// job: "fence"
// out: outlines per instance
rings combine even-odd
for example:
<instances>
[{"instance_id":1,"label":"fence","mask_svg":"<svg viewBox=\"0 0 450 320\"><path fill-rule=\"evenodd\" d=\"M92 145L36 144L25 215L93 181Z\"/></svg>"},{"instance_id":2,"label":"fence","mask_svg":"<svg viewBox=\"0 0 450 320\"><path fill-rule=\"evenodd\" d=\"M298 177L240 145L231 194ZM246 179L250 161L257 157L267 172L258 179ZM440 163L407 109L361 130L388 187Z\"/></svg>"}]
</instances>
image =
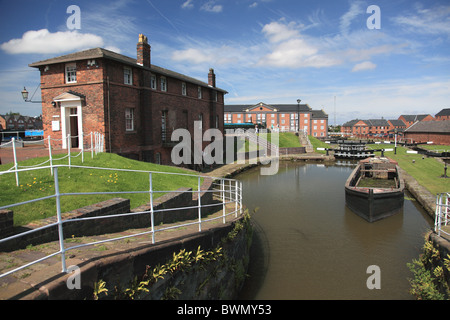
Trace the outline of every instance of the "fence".
<instances>
[{"instance_id":1,"label":"fence","mask_svg":"<svg viewBox=\"0 0 450 320\"><path fill-rule=\"evenodd\" d=\"M435 231L440 237L442 232L443 233L450 236L449 232L444 231L443 226L447 226L450 225L450 193L442 193L437 195L436 201L435 222Z\"/></svg>"},{"instance_id":2,"label":"fence","mask_svg":"<svg viewBox=\"0 0 450 320\"><path fill-rule=\"evenodd\" d=\"M232 179L208 177L197 175L174 173L134 170L76 166L72 166L72 168L90 169L120 172L136 172L141 174L148 175L148 189L144 190L138 190L114 192L88 192L66 193L61 190L59 185L60 179L58 175L58 168L69 167L66 165L58 165L53 167L54 194L47 196L4 206L0 206L0 210L2 210L21 205L54 198L57 222L32 230L23 232L0 240L0 244L4 242L24 236L34 232L38 232L43 229L57 226L58 231L59 251L53 253L7 272L0 274L0 278L8 275L55 256L60 255L61 259L62 272L67 272L66 263L66 251L107 242L121 240L127 238L151 234L152 239L152 243L155 243L155 233L166 230L198 224L198 231L202 232L202 224L218 219L222 219L222 223L226 223L226 217L232 215L237 216L243 213L242 196L242 182ZM82 195L92 195L109 194L113 195L122 194L139 194L145 193L149 195L149 208L147 211L123 213L122 214L70 219L62 220L61 203L61 198L65 196ZM100 219L113 219L118 217L122 218L133 215L150 215L150 220L149 230L131 235L122 236L110 239L81 244L69 247L66 247L64 241L64 225L69 223L87 220ZM183 176L190 176L197 180L197 190L190 190L185 192L197 193L197 205L193 206L154 210L154 193L166 193L179 192L174 190L156 191L153 183L157 174L167 175L168 180L174 175ZM164 227L160 225L155 230L154 215L157 211L164 212L174 210L198 210L198 220L194 222L178 223L174 226L170 226ZM202 208L210 207L212 206L219 206L218 211L222 210L222 215L210 218L206 217L202 218ZM202 203L201 193L212 192L220 202L207 204ZM201 179L213 179L212 187L207 190L201 190ZM50 167L42 167L17 170L6 172L0 172L0 176L6 174L20 171L41 170ZM227 204L229 211L232 206L232 211L227 213Z\"/></svg>"},{"instance_id":3,"label":"fence","mask_svg":"<svg viewBox=\"0 0 450 320\"><path fill-rule=\"evenodd\" d=\"M45 139L41 140L37 140L28 143L41 143L47 140L48 145L49 159L41 163L31 166L22 166L18 164L17 157L17 151L16 146L17 142L15 138L13 137L10 142L1 145L2 148L11 146L13 151L14 165L8 171L16 171L16 185L19 186L18 168L32 168L41 167L50 162L50 169L53 176L53 161L57 161L62 160L68 158L69 166L71 166L71 158L77 157L81 155L82 161L84 163L84 138L86 137L90 142L90 148L86 149L91 152L91 157L94 158L94 153L96 154L104 151L104 135L100 133L96 132L92 132L85 136L81 133L81 142L82 140L80 151L76 156L71 155L72 147L71 148L73 138L79 138L80 136L71 136L69 133L66 138L67 151L67 155L63 157L59 158L53 158L51 141L61 141L64 139L54 139L49 136Z\"/></svg>"}]
</instances>

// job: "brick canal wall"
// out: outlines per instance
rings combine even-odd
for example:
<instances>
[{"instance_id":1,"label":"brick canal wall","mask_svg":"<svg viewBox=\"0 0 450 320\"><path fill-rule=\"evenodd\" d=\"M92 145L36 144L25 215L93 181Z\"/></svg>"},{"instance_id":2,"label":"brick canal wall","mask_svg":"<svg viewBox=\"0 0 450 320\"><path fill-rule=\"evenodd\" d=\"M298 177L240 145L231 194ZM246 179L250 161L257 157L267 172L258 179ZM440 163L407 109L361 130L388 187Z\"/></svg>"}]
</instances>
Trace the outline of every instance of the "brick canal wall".
<instances>
[{"instance_id":1,"label":"brick canal wall","mask_svg":"<svg viewBox=\"0 0 450 320\"><path fill-rule=\"evenodd\" d=\"M149 290L140 292L132 297L141 300L175 299L188 300L203 300L236 299L244 283L249 261L249 252L251 244L252 232L249 216L244 214L234 220L214 228L186 236L160 242L153 245L147 245L137 244L135 248L111 253L105 253L105 257L89 260L80 264L79 288L68 289L68 285L72 280L73 274L62 274L45 282L44 286L25 295L21 294L20 299L29 300L89 300L94 298L94 287L103 281L108 294L99 294L97 299L123 299L130 298L131 291L126 289L137 289L133 284L140 283L147 270L153 271L156 266L164 266L171 269L175 264L173 260L174 254L178 254L182 249L186 252L192 251L194 256L199 247L205 252L218 252L222 253L207 261L195 263L192 259L190 264L172 272L168 272L155 283L145 287Z\"/></svg>"}]
</instances>

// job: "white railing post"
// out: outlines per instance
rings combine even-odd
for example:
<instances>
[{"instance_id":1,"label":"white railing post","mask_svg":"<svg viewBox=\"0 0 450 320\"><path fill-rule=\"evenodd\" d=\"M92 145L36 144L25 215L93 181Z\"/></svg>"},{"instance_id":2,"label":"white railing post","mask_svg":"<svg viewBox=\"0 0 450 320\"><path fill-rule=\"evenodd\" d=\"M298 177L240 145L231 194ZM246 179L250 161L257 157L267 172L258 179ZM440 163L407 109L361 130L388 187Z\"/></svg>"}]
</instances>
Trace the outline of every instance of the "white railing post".
<instances>
[{"instance_id":1,"label":"white railing post","mask_svg":"<svg viewBox=\"0 0 450 320\"><path fill-rule=\"evenodd\" d=\"M84 137L83 132L80 133L81 147L82 163L84 163Z\"/></svg>"},{"instance_id":2,"label":"white railing post","mask_svg":"<svg viewBox=\"0 0 450 320\"><path fill-rule=\"evenodd\" d=\"M151 222L152 240L152 244L156 243L155 242L155 237L154 222L154 218L153 199L153 193L152 178L152 174L150 171L149 176L149 181L150 199L150 204Z\"/></svg>"},{"instance_id":3,"label":"white railing post","mask_svg":"<svg viewBox=\"0 0 450 320\"><path fill-rule=\"evenodd\" d=\"M71 158L70 154L71 148L71 141L70 134L68 134L67 139L68 156L69 168L71 168Z\"/></svg>"},{"instance_id":4,"label":"white railing post","mask_svg":"<svg viewBox=\"0 0 450 320\"><path fill-rule=\"evenodd\" d=\"M93 159L94 153L93 137L93 132L90 133L91 149L91 159Z\"/></svg>"},{"instance_id":5,"label":"white railing post","mask_svg":"<svg viewBox=\"0 0 450 320\"><path fill-rule=\"evenodd\" d=\"M225 223L226 208L225 191L225 179L221 179L221 193L222 199L223 217L223 223Z\"/></svg>"},{"instance_id":6,"label":"white railing post","mask_svg":"<svg viewBox=\"0 0 450 320\"><path fill-rule=\"evenodd\" d=\"M450 205L449 200L450 194L446 193L445 204L445 208L444 213L445 215L444 220L445 225L448 225L449 217L450 219L449 213L450 215L449 206Z\"/></svg>"},{"instance_id":7,"label":"white railing post","mask_svg":"<svg viewBox=\"0 0 450 320\"><path fill-rule=\"evenodd\" d=\"M48 138L49 152L49 157L51 172L52 177L53 175L53 161L52 156L51 141L51 137L49 134Z\"/></svg>"},{"instance_id":8,"label":"white railing post","mask_svg":"<svg viewBox=\"0 0 450 320\"><path fill-rule=\"evenodd\" d=\"M235 217L237 217L238 207L238 182L239 181L235 180Z\"/></svg>"},{"instance_id":9,"label":"white railing post","mask_svg":"<svg viewBox=\"0 0 450 320\"><path fill-rule=\"evenodd\" d=\"M62 272L67 272L66 265L65 256L64 239L62 223L61 211L60 194L59 186L58 173L58 167L54 167L54 183L55 187L56 205L57 212L58 228L59 239L61 258L62 268Z\"/></svg>"},{"instance_id":10,"label":"white railing post","mask_svg":"<svg viewBox=\"0 0 450 320\"><path fill-rule=\"evenodd\" d=\"M10 140L12 141L13 152L14 162L15 174L16 182L16 186L19 186L19 182L18 171L17 173L18 167L17 158L15 142L15 138L14 137Z\"/></svg>"},{"instance_id":11,"label":"white railing post","mask_svg":"<svg viewBox=\"0 0 450 320\"><path fill-rule=\"evenodd\" d=\"M198 179L198 214L199 232L201 232L201 179L199 174Z\"/></svg>"},{"instance_id":12,"label":"white railing post","mask_svg":"<svg viewBox=\"0 0 450 320\"><path fill-rule=\"evenodd\" d=\"M243 211L242 204L242 198L243 200L242 192L243 190L242 181L240 181L240 187L239 194L240 192L239 201L240 209L240 213L241 215Z\"/></svg>"}]
</instances>

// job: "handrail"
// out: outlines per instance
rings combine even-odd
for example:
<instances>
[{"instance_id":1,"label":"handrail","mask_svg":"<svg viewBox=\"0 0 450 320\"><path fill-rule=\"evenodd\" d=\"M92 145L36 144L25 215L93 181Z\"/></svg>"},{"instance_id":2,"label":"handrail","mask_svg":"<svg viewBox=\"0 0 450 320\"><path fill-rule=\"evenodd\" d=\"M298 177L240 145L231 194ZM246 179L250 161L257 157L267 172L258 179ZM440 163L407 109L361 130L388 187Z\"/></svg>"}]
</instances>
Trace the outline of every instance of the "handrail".
<instances>
[{"instance_id":1,"label":"handrail","mask_svg":"<svg viewBox=\"0 0 450 320\"><path fill-rule=\"evenodd\" d=\"M232 215L237 216L243 213L242 198L242 182L229 178L204 176L191 174L151 171L122 169L67 165L53 165L52 167L55 192L51 195L8 205L0 206L0 210L28 203L54 198L56 199L56 210L57 222L46 225L38 228L0 239L0 243L15 239L31 233L37 232L43 229L57 226L58 230L59 251L56 252L4 273L0 275L1 278L37 263L57 255L61 255L61 260L62 272L67 272L66 261L66 251L86 246L90 246L101 243L120 240L126 238L148 234L152 234L152 244L155 244L155 234L162 231L180 227L198 224L200 233L202 224L203 223L221 218L226 224L226 217ZM67 167L72 168L93 169L113 171L137 172L149 175L149 190L141 190L110 192L91 192L67 193L61 192L59 184L60 179L58 175L58 169ZM125 193L131 194L140 193L148 193L150 197L150 205L148 210L144 211L124 213L117 215L110 215L91 217L77 218L62 220L61 205L60 201L62 197L73 195L121 194ZM135 234L126 236L122 236L110 239L80 244L79 245L66 247L64 241L64 225L70 223L79 221L123 217L142 214L151 215L150 230ZM182 191L198 195L197 206L191 206L161 209L154 209L154 204L153 202L155 193L174 193L180 191L172 190L155 190L153 184L153 174L188 176L197 178L198 184L197 190ZM179 210L189 210L198 208L198 221L183 223L172 226L155 228L154 223L154 213L161 212ZM206 219L201 217L202 208L210 207L219 205L223 211L221 216ZM219 203L202 203L201 194L209 192L219 194ZM4 174L46 169L50 167L28 168L0 172L0 176ZM201 188L201 179L211 179L213 188L206 190ZM230 212L226 213L226 205L235 203L234 209Z\"/></svg>"},{"instance_id":2,"label":"handrail","mask_svg":"<svg viewBox=\"0 0 450 320\"><path fill-rule=\"evenodd\" d=\"M437 195L436 199L435 220L435 231L440 237L442 232L443 233L450 236L450 233L443 230L442 226L450 225L450 193L442 193Z\"/></svg>"}]
</instances>

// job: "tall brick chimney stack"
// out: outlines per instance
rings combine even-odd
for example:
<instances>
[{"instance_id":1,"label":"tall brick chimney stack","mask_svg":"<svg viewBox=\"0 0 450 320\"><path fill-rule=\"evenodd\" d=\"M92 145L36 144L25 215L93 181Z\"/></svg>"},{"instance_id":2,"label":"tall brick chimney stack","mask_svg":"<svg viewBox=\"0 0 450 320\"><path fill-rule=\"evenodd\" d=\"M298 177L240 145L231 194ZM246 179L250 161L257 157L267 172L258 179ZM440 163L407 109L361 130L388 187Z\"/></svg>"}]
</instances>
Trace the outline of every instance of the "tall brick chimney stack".
<instances>
[{"instance_id":1,"label":"tall brick chimney stack","mask_svg":"<svg viewBox=\"0 0 450 320\"><path fill-rule=\"evenodd\" d=\"M149 44L148 43L148 39L145 35L141 34L139 34L139 41L137 45L137 63L145 67L150 67L151 65L151 48Z\"/></svg>"},{"instance_id":2,"label":"tall brick chimney stack","mask_svg":"<svg viewBox=\"0 0 450 320\"><path fill-rule=\"evenodd\" d=\"M208 84L209 86L216 87L216 77L214 73L214 69L212 68L210 68L208 76Z\"/></svg>"}]
</instances>

